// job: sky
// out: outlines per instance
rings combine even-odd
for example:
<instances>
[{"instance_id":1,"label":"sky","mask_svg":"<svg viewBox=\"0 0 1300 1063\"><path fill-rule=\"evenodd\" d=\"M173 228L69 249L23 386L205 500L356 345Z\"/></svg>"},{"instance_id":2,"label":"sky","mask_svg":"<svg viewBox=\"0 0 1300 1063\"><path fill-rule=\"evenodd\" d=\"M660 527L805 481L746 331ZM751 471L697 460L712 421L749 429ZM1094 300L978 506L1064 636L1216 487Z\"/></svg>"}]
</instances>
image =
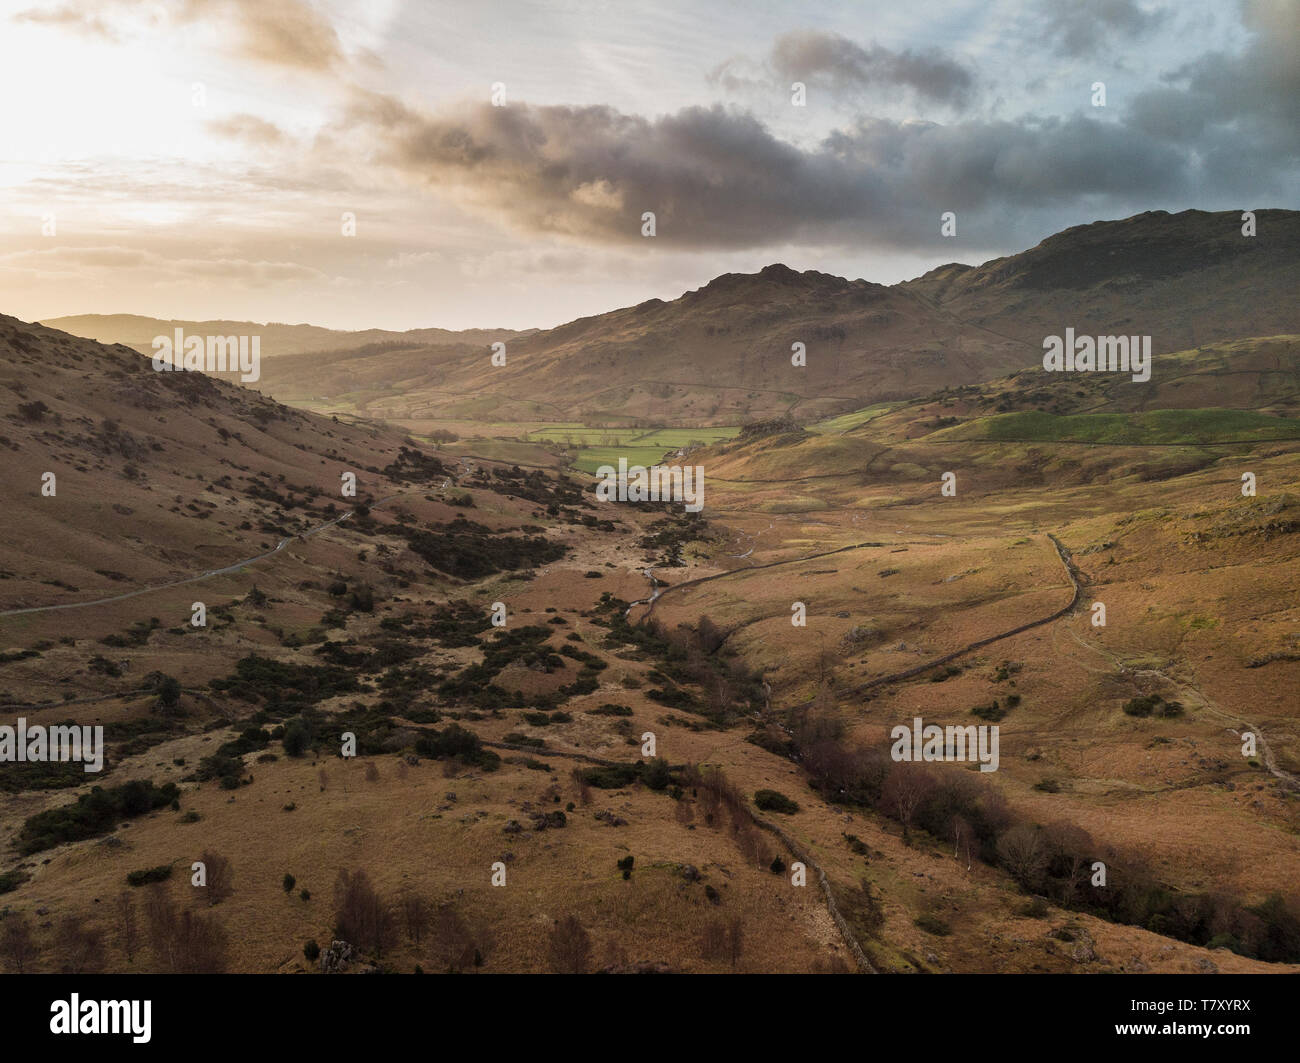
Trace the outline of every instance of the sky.
<instances>
[{"instance_id":1,"label":"sky","mask_svg":"<svg viewBox=\"0 0 1300 1063\"><path fill-rule=\"evenodd\" d=\"M1153 210L1295 208L1300 187L1300 3L1284 0L920 0L799 2L402 0L0 0L0 312L31 320L81 313L132 313L167 318L306 322L338 328L540 328L652 298L671 299L726 272L754 272L771 262L890 284L953 260L974 264L1022 250L1066 227ZM955 214L955 236L941 234L943 213Z\"/></svg>"}]
</instances>

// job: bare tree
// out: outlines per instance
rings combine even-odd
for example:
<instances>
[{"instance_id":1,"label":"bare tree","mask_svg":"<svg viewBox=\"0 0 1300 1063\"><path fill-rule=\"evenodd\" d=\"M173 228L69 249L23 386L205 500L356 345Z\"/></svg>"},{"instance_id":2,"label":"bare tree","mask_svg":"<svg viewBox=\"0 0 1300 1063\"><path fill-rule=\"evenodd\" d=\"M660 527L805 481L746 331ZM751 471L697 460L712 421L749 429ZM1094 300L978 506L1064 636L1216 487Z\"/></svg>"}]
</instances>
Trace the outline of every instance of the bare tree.
<instances>
[{"instance_id":1,"label":"bare tree","mask_svg":"<svg viewBox=\"0 0 1300 1063\"><path fill-rule=\"evenodd\" d=\"M434 912L430 934L433 959L438 969L452 974L467 970L481 960L480 940L473 927L456 909L453 903L444 903Z\"/></svg>"},{"instance_id":2,"label":"bare tree","mask_svg":"<svg viewBox=\"0 0 1300 1063\"><path fill-rule=\"evenodd\" d=\"M1066 905L1072 904L1088 873L1093 842L1087 831L1070 822L1061 820L1051 823L1044 828L1043 835L1047 851L1048 871L1061 880L1061 900Z\"/></svg>"},{"instance_id":3,"label":"bare tree","mask_svg":"<svg viewBox=\"0 0 1300 1063\"><path fill-rule=\"evenodd\" d=\"M954 842L954 859L963 859L963 849L967 872L971 870L973 857L974 832L970 825L965 818L956 814L951 821L950 829Z\"/></svg>"},{"instance_id":4,"label":"bare tree","mask_svg":"<svg viewBox=\"0 0 1300 1063\"><path fill-rule=\"evenodd\" d=\"M1039 829L1027 824L1019 824L1009 829L998 839L997 852L1000 859L1009 872L1024 889L1033 890L1040 885L1048 863L1048 851Z\"/></svg>"},{"instance_id":5,"label":"bare tree","mask_svg":"<svg viewBox=\"0 0 1300 1063\"><path fill-rule=\"evenodd\" d=\"M211 850L205 850L199 858L205 867L206 886L205 891L209 905L215 905L230 896L233 891L233 870L229 859Z\"/></svg>"},{"instance_id":6,"label":"bare tree","mask_svg":"<svg viewBox=\"0 0 1300 1063\"><path fill-rule=\"evenodd\" d=\"M911 845L911 825L917 811L934 785L931 775L922 766L909 762L896 763L885 780L881 795L881 801L886 811L897 819L902 827L904 844Z\"/></svg>"},{"instance_id":7,"label":"bare tree","mask_svg":"<svg viewBox=\"0 0 1300 1063\"><path fill-rule=\"evenodd\" d=\"M226 936L215 915L205 915L183 911L175 925L174 969L177 973L196 974L210 974L224 972L226 965Z\"/></svg>"},{"instance_id":8,"label":"bare tree","mask_svg":"<svg viewBox=\"0 0 1300 1063\"><path fill-rule=\"evenodd\" d=\"M134 900L129 890L123 890L117 898L116 909L118 923L119 941L128 963L132 963L139 944L139 929Z\"/></svg>"},{"instance_id":9,"label":"bare tree","mask_svg":"<svg viewBox=\"0 0 1300 1063\"><path fill-rule=\"evenodd\" d=\"M80 974L99 974L104 970L106 963L103 932L97 927L85 924L78 916L67 916L62 920L57 933L57 947L62 957L61 969L63 973Z\"/></svg>"},{"instance_id":10,"label":"bare tree","mask_svg":"<svg viewBox=\"0 0 1300 1063\"><path fill-rule=\"evenodd\" d=\"M360 947L369 948L378 958L394 943L396 922L393 910L380 896L371 884L365 872L360 870L351 873L341 870L335 883L336 927L341 937Z\"/></svg>"},{"instance_id":11,"label":"bare tree","mask_svg":"<svg viewBox=\"0 0 1300 1063\"><path fill-rule=\"evenodd\" d=\"M576 767L572 770L572 777L577 788L579 802L583 807L587 807L591 801L591 796L590 787L586 780L586 777L583 769Z\"/></svg>"},{"instance_id":12,"label":"bare tree","mask_svg":"<svg viewBox=\"0 0 1300 1063\"><path fill-rule=\"evenodd\" d=\"M400 905L409 940L418 945L424 932L427 928L429 923L429 904L424 898L416 894L408 893L401 898Z\"/></svg>"},{"instance_id":13,"label":"bare tree","mask_svg":"<svg viewBox=\"0 0 1300 1063\"><path fill-rule=\"evenodd\" d=\"M575 915L569 914L556 921L549 938L549 954L551 970L555 973L568 974L586 974L590 960L591 939Z\"/></svg>"},{"instance_id":14,"label":"bare tree","mask_svg":"<svg viewBox=\"0 0 1300 1063\"><path fill-rule=\"evenodd\" d=\"M173 970L178 914L175 906L162 882L149 887L144 896L144 914L146 931L150 948L158 965L165 970Z\"/></svg>"},{"instance_id":15,"label":"bare tree","mask_svg":"<svg viewBox=\"0 0 1300 1063\"><path fill-rule=\"evenodd\" d=\"M736 968L743 954L744 944L744 937L743 924L739 916L733 916L729 923L727 930L727 952L732 968Z\"/></svg>"},{"instance_id":16,"label":"bare tree","mask_svg":"<svg viewBox=\"0 0 1300 1063\"><path fill-rule=\"evenodd\" d=\"M20 974L30 970L38 954L38 949L29 919L25 916L10 914L0 922L0 955L12 971Z\"/></svg>"},{"instance_id":17,"label":"bare tree","mask_svg":"<svg viewBox=\"0 0 1300 1063\"><path fill-rule=\"evenodd\" d=\"M145 895L144 912L150 947L158 964L163 970L173 973L220 973L226 969L226 935L215 915L204 915L178 909L163 885L159 883L151 887Z\"/></svg>"}]
</instances>

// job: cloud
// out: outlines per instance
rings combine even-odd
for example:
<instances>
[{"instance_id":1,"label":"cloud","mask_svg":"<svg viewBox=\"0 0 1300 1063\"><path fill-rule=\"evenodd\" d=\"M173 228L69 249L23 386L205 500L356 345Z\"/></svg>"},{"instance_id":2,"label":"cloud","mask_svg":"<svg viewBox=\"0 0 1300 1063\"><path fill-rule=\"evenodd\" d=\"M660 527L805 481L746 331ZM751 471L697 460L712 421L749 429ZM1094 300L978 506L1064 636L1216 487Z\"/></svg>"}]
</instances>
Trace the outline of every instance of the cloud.
<instances>
[{"instance_id":1,"label":"cloud","mask_svg":"<svg viewBox=\"0 0 1300 1063\"><path fill-rule=\"evenodd\" d=\"M344 57L337 33L312 5L302 0L186 0L177 17L181 20L197 19L223 22L235 33L237 50L247 58L272 65L296 67L319 72L327 71L341 64Z\"/></svg>"},{"instance_id":2,"label":"cloud","mask_svg":"<svg viewBox=\"0 0 1300 1063\"><path fill-rule=\"evenodd\" d=\"M1239 55L1212 52L1193 61L1164 77L1166 84L1137 95L1127 117L1132 127L1158 141L1195 145L1205 177L1213 183L1251 189L1254 194L1283 190L1300 163L1300 67L1295 58L1300 42L1300 6L1287 0L1247 0L1241 4L1242 20L1252 37Z\"/></svg>"},{"instance_id":3,"label":"cloud","mask_svg":"<svg viewBox=\"0 0 1300 1063\"><path fill-rule=\"evenodd\" d=\"M68 4L59 7L33 8L16 13L13 17L15 21L47 25L67 29L87 35L100 37L106 40L115 42L118 38L114 31L97 15L74 4Z\"/></svg>"},{"instance_id":4,"label":"cloud","mask_svg":"<svg viewBox=\"0 0 1300 1063\"><path fill-rule=\"evenodd\" d=\"M32 8L15 14L15 20L51 25L74 32L117 40L121 37L119 21L141 20L175 26L206 25L224 37L225 48L234 56L260 63L324 73L341 66L345 59L340 39L329 21L307 0L159 0L81 0L51 9Z\"/></svg>"},{"instance_id":5,"label":"cloud","mask_svg":"<svg viewBox=\"0 0 1300 1063\"><path fill-rule=\"evenodd\" d=\"M329 281L328 275L317 269L297 263L217 257L209 258L173 258L147 250L109 245L88 247L61 246L47 249L18 251L0 255L0 269L44 276L89 276L103 272L120 273L131 270L160 280L217 279L245 285L255 285L302 281Z\"/></svg>"},{"instance_id":6,"label":"cloud","mask_svg":"<svg viewBox=\"0 0 1300 1063\"><path fill-rule=\"evenodd\" d=\"M276 125L255 115L240 113L225 118L212 120L206 123L207 130L215 134L225 138L244 142L256 147L276 147L285 143L287 139L286 134Z\"/></svg>"},{"instance_id":7,"label":"cloud","mask_svg":"<svg viewBox=\"0 0 1300 1063\"><path fill-rule=\"evenodd\" d=\"M840 99L861 100L869 93L901 88L909 90L919 98L961 109L967 106L976 82L973 74L965 67L936 49L896 52L874 43L866 48L835 32L799 30L779 35L765 60L757 66L741 56L724 62L707 76L710 81L730 91L770 84L786 91L794 80L821 87Z\"/></svg>"},{"instance_id":8,"label":"cloud","mask_svg":"<svg viewBox=\"0 0 1300 1063\"><path fill-rule=\"evenodd\" d=\"M1147 10L1133 0L1036 0L1035 9L1041 28L1041 37L1060 55L1080 58L1094 56L1106 48L1118 44L1127 46L1156 29L1166 20L1169 12L1158 9Z\"/></svg>"},{"instance_id":9,"label":"cloud","mask_svg":"<svg viewBox=\"0 0 1300 1063\"><path fill-rule=\"evenodd\" d=\"M643 211L656 213L657 240L681 248L735 249L801 241L840 246L852 242L911 247L938 235L936 218L943 210L1046 208L1074 203L1079 199L1143 199L1187 189L1189 159L1176 145L1154 141L1138 129L1085 116L951 124L862 118L806 150L779 139L752 115L720 107L692 107L652 119L601 107L464 105L450 112L423 114L387 96L363 95L356 98L347 121L371 138L375 160L524 232L562 234L594 243L639 243Z\"/></svg>"}]
</instances>

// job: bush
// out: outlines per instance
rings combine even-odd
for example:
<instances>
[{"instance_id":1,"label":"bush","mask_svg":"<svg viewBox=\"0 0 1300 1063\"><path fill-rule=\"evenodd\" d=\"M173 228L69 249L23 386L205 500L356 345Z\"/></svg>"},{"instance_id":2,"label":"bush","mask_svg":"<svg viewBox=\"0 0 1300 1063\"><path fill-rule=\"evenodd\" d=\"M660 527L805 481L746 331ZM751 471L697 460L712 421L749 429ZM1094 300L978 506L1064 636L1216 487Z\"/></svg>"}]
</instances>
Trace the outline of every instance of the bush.
<instances>
[{"instance_id":1,"label":"bush","mask_svg":"<svg viewBox=\"0 0 1300 1063\"><path fill-rule=\"evenodd\" d=\"M310 730L306 722L300 718L289 721L285 727L282 742L285 753L291 757L302 757L306 752L311 740Z\"/></svg>"},{"instance_id":2,"label":"bush","mask_svg":"<svg viewBox=\"0 0 1300 1063\"><path fill-rule=\"evenodd\" d=\"M282 888L286 894L291 893L296 883L295 877L291 873L286 873L283 878L282 883Z\"/></svg>"},{"instance_id":3,"label":"bush","mask_svg":"<svg viewBox=\"0 0 1300 1063\"><path fill-rule=\"evenodd\" d=\"M1179 702L1167 702L1157 695L1133 697L1123 705L1123 712L1128 715L1143 718L1153 715L1166 718L1173 718L1182 716L1185 711L1184 706Z\"/></svg>"},{"instance_id":4,"label":"bush","mask_svg":"<svg viewBox=\"0 0 1300 1063\"><path fill-rule=\"evenodd\" d=\"M303 949L304 956L310 962L314 962L318 959L321 950L319 944L313 939L306 942Z\"/></svg>"},{"instance_id":5,"label":"bush","mask_svg":"<svg viewBox=\"0 0 1300 1063\"><path fill-rule=\"evenodd\" d=\"M16 847L24 856L70 841L76 841L107 833L122 819L135 817L165 806L178 798L179 790L173 782L156 788L150 780L135 780L112 788L95 787L87 794L80 795L75 803L46 810L28 818L16 837Z\"/></svg>"},{"instance_id":6,"label":"bush","mask_svg":"<svg viewBox=\"0 0 1300 1063\"><path fill-rule=\"evenodd\" d=\"M128 873L127 881L130 886L137 887L152 883L165 881L170 878L172 871L172 865L160 865L152 868L133 871Z\"/></svg>"},{"instance_id":7,"label":"bush","mask_svg":"<svg viewBox=\"0 0 1300 1063\"><path fill-rule=\"evenodd\" d=\"M756 792L754 801L757 808L764 811L773 811L785 814L791 814L799 812L799 805L793 800L774 790L764 789Z\"/></svg>"},{"instance_id":8,"label":"bush","mask_svg":"<svg viewBox=\"0 0 1300 1063\"><path fill-rule=\"evenodd\" d=\"M1041 897L1034 897L1031 901L1022 907L1019 914L1026 917L1033 918L1044 918L1048 915L1049 907L1046 901Z\"/></svg>"},{"instance_id":9,"label":"bush","mask_svg":"<svg viewBox=\"0 0 1300 1063\"><path fill-rule=\"evenodd\" d=\"M672 775L669 763L665 759L657 757L649 761L645 766L642 772L642 780L646 786L655 791L661 791L667 788L672 781Z\"/></svg>"}]
</instances>

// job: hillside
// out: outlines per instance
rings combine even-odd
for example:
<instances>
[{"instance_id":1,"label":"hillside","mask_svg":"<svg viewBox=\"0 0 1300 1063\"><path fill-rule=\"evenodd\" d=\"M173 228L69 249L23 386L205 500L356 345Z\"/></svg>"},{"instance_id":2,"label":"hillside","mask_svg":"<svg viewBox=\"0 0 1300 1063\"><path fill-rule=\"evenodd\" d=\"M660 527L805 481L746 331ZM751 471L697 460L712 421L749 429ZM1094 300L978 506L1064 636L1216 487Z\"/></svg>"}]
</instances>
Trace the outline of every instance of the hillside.
<instances>
[{"instance_id":1,"label":"hillside","mask_svg":"<svg viewBox=\"0 0 1300 1063\"><path fill-rule=\"evenodd\" d=\"M1238 212L1157 212L1067 229L1029 250L975 267L953 264L891 287L773 264L755 274L726 274L672 301L655 300L534 332L421 330L346 334L300 326L255 326L237 322L180 323L199 332L262 328L266 362L257 388L278 399L322 410L360 414L420 427L434 420L578 422L594 425L730 425L784 415L808 423L882 401L915 399L938 389L980 383L1041 363L1043 337L1073 327L1077 334L1150 334L1156 356L1252 336L1300 332L1294 292L1300 289L1300 213L1280 210L1258 211L1258 236L1242 237ZM126 318L61 319L70 330L143 349L166 322ZM491 365L491 343L506 343L506 365ZM790 365L794 343L806 345L807 366ZM1149 391L1133 388L1130 402L1149 402Z\"/></svg>"},{"instance_id":2,"label":"hillside","mask_svg":"<svg viewBox=\"0 0 1300 1063\"><path fill-rule=\"evenodd\" d=\"M102 776L42 763L0 773L0 887L13 918L30 921L34 969L302 971L305 942L329 943L343 919L363 956L351 969L555 970L554 927L572 916L588 938L585 969L699 971L1099 971L1292 970L1268 935L1281 918L1263 899L1286 886L1296 857L1286 776L1296 765L1287 694L1294 684L1292 506L1277 488L1297 489L1289 451L1251 456L1270 495L1255 506L1204 500L1217 475L1185 476L1165 491L1170 519L1132 512L1146 495L1063 492L1056 483L1007 479L1007 455L963 469L961 500L936 506L905 429L807 433L783 421L697 452L712 476L706 517L689 519L667 507L597 504L582 480L416 445L386 427L321 418L198 374L156 373L141 355L5 318L0 323L10 407L3 414L10 543L0 600L6 716L104 725L109 752ZM996 799L952 769L911 833L891 814L878 748L887 723L921 710L938 718L1017 690ZM1068 584L1041 526L1057 528L1112 604L1113 628L1093 647L1077 616L967 657L949 673L863 686L1059 607ZM1113 867L1115 891L1081 900L1055 871L1035 879L1001 855L1000 837L1029 821L1088 823L1087 845ZM1240 955L1200 928L1172 924L1173 902L1154 882L1213 909ZM1222 729L1247 714L1269 742L1264 766L1232 762ZM1132 720L1118 705L1148 691L1183 699L1186 721ZM982 851L951 844L952 800L963 810L1004 809L978 822ZM196 859L227 871L216 888L190 886L188 867ZM168 936L168 905L202 933L177 945ZM1218 625L1233 648L1210 665L1197 656ZM1237 587L1207 557L1257 575ZM791 627L789 602L809 603L809 627ZM357 472L357 499L339 496L340 471ZM807 888L789 881L795 859L812 861ZM390 913L383 922L355 922L357 905ZM57 494L41 497L40 472L56 473ZM358 757L340 757L344 733L357 736ZM504 630L487 619L498 601L506 607ZM206 603L207 625L192 625L194 602ZM663 595L647 604L649 565Z\"/></svg>"},{"instance_id":3,"label":"hillside","mask_svg":"<svg viewBox=\"0 0 1300 1063\"><path fill-rule=\"evenodd\" d=\"M1295 291L1300 290L1300 211L1256 210L1256 236L1242 236L1241 211L1209 212L1190 210L1175 214L1155 210L1118 221L1102 221L1066 229L1023 252L970 268L955 264L940 267L900 287L964 321L1034 345L1040 351L1043 337L1073 326L1077 334L1150 334L1158 354L1245 336L1261 336L1297 332Z\"/></svg>"}]
</instances>

